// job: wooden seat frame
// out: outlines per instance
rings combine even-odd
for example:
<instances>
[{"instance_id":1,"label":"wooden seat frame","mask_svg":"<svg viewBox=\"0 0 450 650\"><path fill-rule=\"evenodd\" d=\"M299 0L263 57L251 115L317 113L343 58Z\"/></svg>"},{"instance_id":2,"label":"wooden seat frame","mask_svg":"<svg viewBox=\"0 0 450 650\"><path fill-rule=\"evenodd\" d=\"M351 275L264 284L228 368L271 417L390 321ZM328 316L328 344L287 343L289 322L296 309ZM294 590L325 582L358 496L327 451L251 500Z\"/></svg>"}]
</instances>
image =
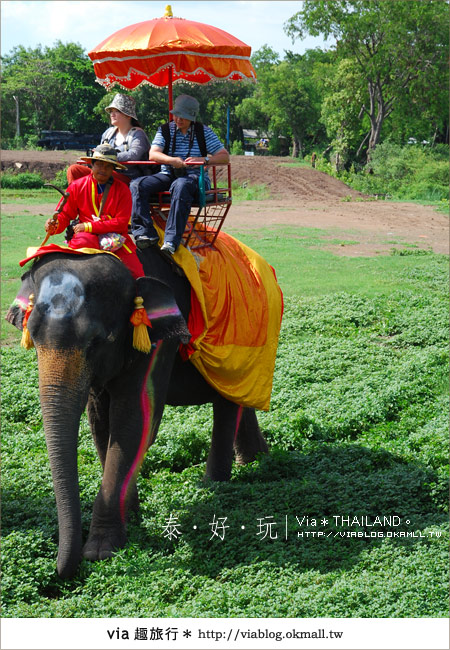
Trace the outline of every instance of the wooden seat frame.
<instances>
[{"instance_id":1,"label":"wooden seat frame","mask_svg":"<svg viewBox=\"0 0 450 650\"><path fill-rule=\"evenodd\" d=\"M222 167L227 166L226 187L218 187L217 170L218 165L207 165L210 173L211 186L210 190L205 190L205 165L200 165L192 162L192 166L201 166L199 180L200 200L192 205L181 243L192 250L213 246L226 218L232 202L231 173L231 164L219 165ZM162 191L150 199L150 214L158 226L164 229L170 209L170 191ZM153 161L128 161L127 165L138 165L160 164Z\"/></svg>"}]
</instances>

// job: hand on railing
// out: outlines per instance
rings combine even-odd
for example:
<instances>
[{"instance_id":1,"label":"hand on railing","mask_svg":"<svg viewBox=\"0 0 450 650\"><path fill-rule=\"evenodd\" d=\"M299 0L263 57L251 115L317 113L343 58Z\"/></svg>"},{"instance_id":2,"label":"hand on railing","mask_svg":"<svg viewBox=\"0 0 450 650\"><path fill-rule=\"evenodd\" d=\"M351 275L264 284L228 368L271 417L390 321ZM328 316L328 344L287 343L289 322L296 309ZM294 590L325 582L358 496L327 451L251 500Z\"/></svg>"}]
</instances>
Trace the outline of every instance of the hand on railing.
<instances>
[{"instance_id":1,"label":"hand on railing","mask_svg":"<svg viewBox=\"0 0 450 650\"><path fill-rule=\"evenodd\" d=\"M198 166L202 165L203 167L206 163L204 157L189 157L184 160L185 165L189 165Z\"/></svg>"},{"instance_id":2,"label":"hand on railing","mask_svg":"<svg viewBox=\"0 0 450 650\"><path fill-rule=\"evenodd\" d=\"M174 166L167 163L161 163L153 160L135 161L129 160L131 161L122 161L122 164L127 165L159 165L164 164L170 166ZM200 157L196 158L192 158L182 161L184 165L195 166L206 166L204 159ZM209 162L208 165L210 167L221 166L225 166L231 163L213 163Z\"/></svg>"}]
</instances>

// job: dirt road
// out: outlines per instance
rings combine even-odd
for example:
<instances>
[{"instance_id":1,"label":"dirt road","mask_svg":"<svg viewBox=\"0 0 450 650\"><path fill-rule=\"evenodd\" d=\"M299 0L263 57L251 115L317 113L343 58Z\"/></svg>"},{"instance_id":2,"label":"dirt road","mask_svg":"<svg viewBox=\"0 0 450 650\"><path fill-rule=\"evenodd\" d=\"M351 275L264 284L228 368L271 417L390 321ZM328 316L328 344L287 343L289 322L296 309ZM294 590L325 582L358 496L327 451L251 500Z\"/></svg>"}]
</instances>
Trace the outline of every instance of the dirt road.
<instances>
[{"instance_id":1,"label":"dirt road","mask_svg":"<svg viewBox=\"0 0 450 650\"><path fill-rule=\"evenodd\" d=\"M232 178L242 184L267 185L273 198L269 200L234 203L230 211L224 228L255 229L264 226L283 225L312 227L324 230L324 247L339 255L353 256L386 254L393 248L403 248L407 245L414 245L421 249L448 254L449 250L449 216L437 212L434 208L410 203L399 203L373 200L358 193L339 181L319 171L306 167L289 167L290 158L232 156ZM1 151L1 168L19 171L38 171L47 179L53 178L56 172L77 159L84 152L62 151ZM47 204L40 206L17 206L17 211L33 210L44 215L51 214L52 208ZM358 243L333 245L326 243L327 239L351 240Z\"/></svg>"}]
</instances>

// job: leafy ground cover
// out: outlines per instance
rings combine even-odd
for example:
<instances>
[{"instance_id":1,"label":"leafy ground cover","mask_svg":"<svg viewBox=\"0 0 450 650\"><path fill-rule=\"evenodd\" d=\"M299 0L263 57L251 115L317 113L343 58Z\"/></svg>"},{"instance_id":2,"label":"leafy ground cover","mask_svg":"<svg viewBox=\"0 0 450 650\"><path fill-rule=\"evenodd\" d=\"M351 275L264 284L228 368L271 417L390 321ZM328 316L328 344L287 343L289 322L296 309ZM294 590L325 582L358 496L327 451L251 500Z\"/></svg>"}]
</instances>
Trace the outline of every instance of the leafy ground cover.
<instances>
[{"instance_id":1,"label":"leafy ground cover","mask_svg":"<svg viewBox=\"0 0 450 650\"><path fill-rule=\"evenodd\" d=\"M272 453L245 467L235 467L228 485L202 482L212 420L209 407L167 408L157 440L146 457L139 483L141 502L140 519L131 521L128 546L110 560L92 564L84 561L75 579L64 583L54 574L57 539L56 511L39 406L35 354L13 346L3 348L3 473L3 616L10 617L444 617L448 615L447 454L448 426L448 260L445 256L411 250L387 257L347 259L320 250L314 229L270 229L242 233L240 239L263 254L276 269L286 300L270 412L258 414ZM84 417L80 428L79 467L84 536L88 530L92 504L102 475ZM163 535L169 516L176 517L181 536L172 540ZM3 246L8 283L17 285L17 271ZM225 524L223 539L213 535L213 521Z\"/></svg>"}]
</instances>

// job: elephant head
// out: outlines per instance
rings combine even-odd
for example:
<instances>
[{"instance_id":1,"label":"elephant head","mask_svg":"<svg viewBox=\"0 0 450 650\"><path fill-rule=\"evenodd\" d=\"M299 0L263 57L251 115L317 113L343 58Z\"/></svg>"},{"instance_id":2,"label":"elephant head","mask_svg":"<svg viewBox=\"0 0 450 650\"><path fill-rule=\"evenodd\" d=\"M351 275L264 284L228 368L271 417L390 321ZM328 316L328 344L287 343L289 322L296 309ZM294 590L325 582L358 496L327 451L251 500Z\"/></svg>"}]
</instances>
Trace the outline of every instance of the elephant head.
<instances>
[{"instance_id":1,"label":"elephant head","mask_svg":"<svg viewBox=\"0 0 450 650\"><path fill-rule=\"evenodd\" d=\"M74 256L61 254L43 256L22 278L22 288L5 318L21 330L29 295L34 293L34 307L29 316L27 326L37 353L41 407L57 505L59 529L58 573L64 578L74 574L80 561L82 546L80 505L77 468L77 443L80 418L92 389L106 391L115 407L110 408L110 419L117 421L107 433L107 439L97 445L104 466L103 484L97 499L101 501L103 510L110 508L112 521L117 519L117 502L123 481L130 471L129 455L117 453L125 437L138 438L130 428L142 426L142 416L139 401L154 353L145 354L134 349L132 345L133 327L130 322L136 292L143 296L145 307L152 321L151 341L165 344L173 356L180 341L188 339L189 334L169 287L155 279L141 278L137 286L123 263L109 255ZM120 521L117 538L123 537L124 521ZM105 486L113 481L119 484L109 492ZM154 372L151 379L156 383L161 373ZM96 522L97 530L106 522ZM118 538L116 546L123 544Z\"/></svg>"}]
</instances>

